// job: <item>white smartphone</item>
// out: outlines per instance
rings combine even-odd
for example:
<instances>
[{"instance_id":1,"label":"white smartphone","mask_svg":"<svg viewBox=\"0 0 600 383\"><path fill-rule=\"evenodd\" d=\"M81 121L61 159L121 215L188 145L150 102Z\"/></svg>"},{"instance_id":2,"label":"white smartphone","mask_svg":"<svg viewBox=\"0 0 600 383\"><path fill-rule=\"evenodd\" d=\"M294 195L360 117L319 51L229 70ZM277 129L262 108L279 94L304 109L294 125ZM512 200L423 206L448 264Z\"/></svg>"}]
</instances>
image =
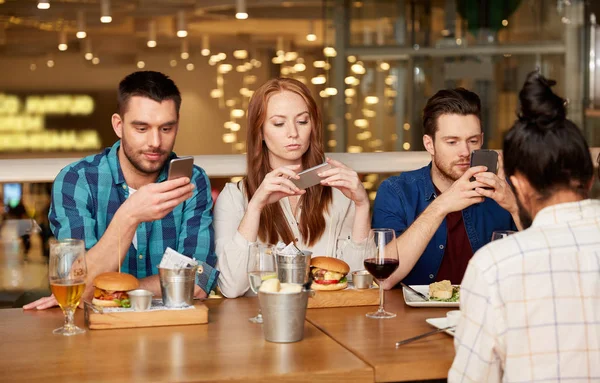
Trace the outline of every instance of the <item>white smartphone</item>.
<instances>
[{"instance_id":1,"label":"white smartphone","mask_svg":"<svg viewBox=\"0 0 600 383\"><path fill-rule=\"evenodd\" d=\"M192 176L194 161L193 157L189 156L187 157L181 157L175 158L170 161L168 173L168 180L171 180L182 177L187 177L191 180Z\"/></svg>"},{"instance_id":2,"label":"white smartphone","mask_svg":"<svg viewBox=\"0 0 600 383\"><path fill-rule=\"evenodd\" d=\"M313 186L319 184L322 178L318 176L318 173L331 169L332 167L329 163L325 162L309 169L305 170L298 174L300 177L300 179L292 179L291 181L300 189L305 189Z\"/></svg>"}]
</instances>

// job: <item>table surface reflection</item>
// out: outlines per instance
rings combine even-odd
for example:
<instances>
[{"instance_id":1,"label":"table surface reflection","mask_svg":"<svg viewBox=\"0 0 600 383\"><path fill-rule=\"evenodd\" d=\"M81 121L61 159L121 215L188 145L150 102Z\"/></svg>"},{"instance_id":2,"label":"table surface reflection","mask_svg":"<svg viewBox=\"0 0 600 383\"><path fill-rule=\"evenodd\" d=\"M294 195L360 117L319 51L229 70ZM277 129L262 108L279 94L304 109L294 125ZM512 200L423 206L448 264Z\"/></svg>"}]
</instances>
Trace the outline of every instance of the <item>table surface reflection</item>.
<instances>
[{"instance_id":1,"label":"table surface reflection","mask_svg":"<svg viewBox=\"0 0 600 383\"><path fill-rule=\"evenodd\" d=\"M205 325L177 326L108 330L88 330L85 334L69 337L53 335L52 330L62 324L62 312L57 309L42 311L24 311L20 309L0 310L0 369L3 381L98 381L128 382L133 381L163 381L176 382L263 381L271 379L278 381L351 381L364 382L373 381L373 369L349 351L308 322L305 322L305 335L301 342L286 344L269 343L264 340L261 325L249 323L248 318L256 314L258 301L254 298L242 298L231 300L211 300L206 302L209 309L209 323ZM77 310L76 324L81 327L84 321L82 310Z\"/></svg>"},{"instance_id":2,"label":"table surface reflection","mask_svg":"<svg viewBox=\"0 0 600 383\"><path fill-rule=\"evenodd\" d=\"M398 315L393 319L368 319L365 314L376 310L377 306L321 309L308 309L307 320L355 354L374 368L376 381L404 381L438 379L445 379L454 357L453 338L445 333L440 333L396 348L394 343L435 329L425 322L427 318L445 317L446 312L457 308L415 308L405 305L401 289L385 292L385 309Z\"/></svg>"}]
</instances>

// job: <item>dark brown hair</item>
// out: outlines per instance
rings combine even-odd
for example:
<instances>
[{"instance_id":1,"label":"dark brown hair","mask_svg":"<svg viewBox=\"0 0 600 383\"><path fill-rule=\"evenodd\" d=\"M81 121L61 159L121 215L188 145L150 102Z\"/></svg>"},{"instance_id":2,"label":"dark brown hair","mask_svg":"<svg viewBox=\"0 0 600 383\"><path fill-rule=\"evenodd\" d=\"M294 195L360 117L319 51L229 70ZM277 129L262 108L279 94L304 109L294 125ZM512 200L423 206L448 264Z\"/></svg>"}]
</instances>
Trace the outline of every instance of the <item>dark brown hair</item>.
<instances>
[{"instance_id":1,"label":"dark brown hair","mask_svg":"<svg viewBox=\"0 0 600 383\"><path fill-rule=\"evenodd\" d=\"M174 100L177 115L179 115L181 100L180 92L174 82L166 75L162 73L153 71L139 71L130 74L123 79L119 84L117 104L119 114L122 117L127 110L128 102L131 97L138 96L148 98L157 102L161 102L167 100Z\"/></svg>"},{"instance_id":2,"label":"dark brown hair","mask_svg":"<svg viewBox=\"0 0 600 383\"><path fill-rule=\"evenodd\" d=\"M438 128L437 125L438 118L443 115L452 114L467 116L468 115L475 115L481 123L481 104L480 99L477 94L463 88L457 88L455 89L448 89L440 90L428 100L423 112L423 120L424 134L429 136L435 139L435 134Z\"/></svg>"},{"instance_id":3,"label":"dark brown hair","mask_svg":"<svg viewBox=\"0 0 600 383\"><path fill-rule=\"evenodd\" d=\"M565 100L552 91L555 81L543 77L537 70L529 74L519 94L520 108L517 120L505 136L503 149L505 174L509 177L517 173L523 174L539 194L540 199L545 200L558 190L570 190L577 193L583 198L588 198L588 186L593 177L594 169L588 145L580 129L566 117L567 113Z\"/></svg>"},{"instance_id":4,"label":"dark brown hair","mask_svg":"<svg viewBox=\"0 0 600 383\"><path fill-rule=\"evenodd\" d=\"M254 92L248 107L247 149L247 175L244 180L245 189L249 201L268 173L273 170L269 162L269 151L263 139L263 125L266 120L267 105L271 96L284 91L292 92L300 96L305 101L311 118L312 128L309 147L302 157L302 167L307 169L323 162L324 156L324 151L322 143L322 124L320 112L315 101L307 87L297 80L287 78L271 79L261 86ZM318 185L306 189L306 194L301 196L300 203L302 205L299 229L308 246L314 245L324 232L326 224L324 214L328 209L332 199L332 188ZM258 235L260 240L267 243L274 244L280 240L287 244L295 240L291 229L284 216L283 211L278 203L268 204L262 211Z\"/></svg>"}]
</instances>

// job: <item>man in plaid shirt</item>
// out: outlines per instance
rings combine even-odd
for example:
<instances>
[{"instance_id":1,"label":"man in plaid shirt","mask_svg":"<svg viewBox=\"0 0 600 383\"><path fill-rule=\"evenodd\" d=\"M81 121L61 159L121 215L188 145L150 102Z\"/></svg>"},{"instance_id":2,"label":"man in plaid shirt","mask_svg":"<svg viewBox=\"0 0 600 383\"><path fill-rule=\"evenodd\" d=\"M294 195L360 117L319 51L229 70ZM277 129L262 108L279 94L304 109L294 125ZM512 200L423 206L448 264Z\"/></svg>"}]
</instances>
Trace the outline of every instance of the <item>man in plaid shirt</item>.
<instances>
[{"instance_id":1,"label":"man in plaid shirt","mask_svg":"<svg viewBox=\"0 0 600 383\"><path fill-rule=\"evenodd\" d=\"M534 71L528 77L520 94L521 114L504 139L504 156L505 170L518 199L521 222L528 229L489 244L476 253L470 262L461 286L461 316L455 338L456 357L449 373L449 382L583 382L600 381L600 202L588 198L593 179L593 166L588 146L578 127L566 118L566 102L551 91L552 82Z\"/></svg>"},{"instance_id":2,"label":"man in plaid shirt","mask_svg":"<svg viewBox=\"0 0 600 383\"><path fill-rule=\"evenodd\" d=\"M198 261L202 271L196 278L195 297L206 297L217 281L216 260L212 219L212 200L209 179L201 168L194 166L191 180L186 177L167 180L168 162L177 156L172 152L177 134L181 96L174 82L162 73L147 71L131 73L120 82L118 94L118 112L112 116L112 126L120 140L100 154L87 157L64 168L54 181L49 218L53 233L58 239L69 238L84 239L87 251L88 281L83 299L91 298L93 287L91 281L102 272L116 271L121 263L121 271L132 274L140 279L140 287L160 295L158 267L165 249L169 247ZM51 295L23 307L42 309L57 305L55 298Z\"/></svg>"}]
</instances>

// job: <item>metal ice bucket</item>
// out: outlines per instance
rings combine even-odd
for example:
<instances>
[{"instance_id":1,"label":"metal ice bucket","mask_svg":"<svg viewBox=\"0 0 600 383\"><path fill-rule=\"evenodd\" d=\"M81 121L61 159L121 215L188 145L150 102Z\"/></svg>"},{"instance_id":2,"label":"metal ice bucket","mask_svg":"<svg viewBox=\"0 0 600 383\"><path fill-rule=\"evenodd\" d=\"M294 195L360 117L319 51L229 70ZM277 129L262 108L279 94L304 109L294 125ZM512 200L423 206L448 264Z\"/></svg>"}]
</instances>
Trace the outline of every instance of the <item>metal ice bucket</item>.
<instances>
[{"instance_id":1,"label":"metal ice bucket","mask_svg":"<svg viewBox=\"0 0 600 383\"><path fill-rule=\"evenodd\" d=\"M185 307L193 304L195 277L199 266L193 266L195 267L177 268L178 269L158 268L163 302L166 307Z\"/></svg>"},{"instance_id":2,"label":"metal ice bucket","mask_svg":"<svg viewBox=\"0 0 600 383\"><path fill-rule=\"evenodd\" d=\"M312 252L308 251L303 251L303 254L296 255L294 256L282 255L276 252L277 265L278 271L278 278L281 283L290 283L303 284L307 282L310 270L310 265Z\"/></svg>"},{"instance_id":3,"label":"metal ice bucket","mask_svg":"<svg viewBox=\"0 0 600 383\"><path fill-rule=\"evenodd\" d=\"M263 319L263 332L265 339L270 342L283 343L297 342L303 339L306 313L309 291L303 291L299 293L269 293L259 291L258 295Z\"/></svg>"}]
</instances>

